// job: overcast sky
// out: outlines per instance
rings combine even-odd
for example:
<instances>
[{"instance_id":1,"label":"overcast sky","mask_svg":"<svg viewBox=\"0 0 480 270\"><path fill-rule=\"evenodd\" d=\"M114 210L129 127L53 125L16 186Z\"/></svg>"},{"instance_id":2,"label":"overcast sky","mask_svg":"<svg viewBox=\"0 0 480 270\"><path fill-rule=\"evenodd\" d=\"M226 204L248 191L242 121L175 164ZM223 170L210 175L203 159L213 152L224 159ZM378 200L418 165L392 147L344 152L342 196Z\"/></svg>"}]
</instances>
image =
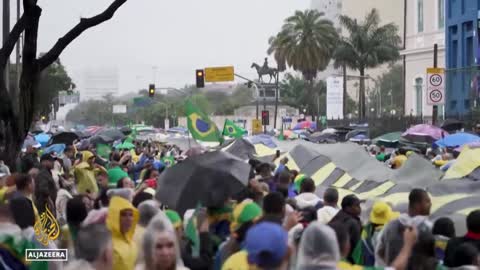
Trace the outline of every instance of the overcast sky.
<instances>
[{"instance_id":1,"label":"overcast sky","mask_svg":"<svg viewBox=\"0 0 480 270\"><path fill-rule=\"evenodd\" d=\"M303 10L309 8L311 0L129 0L117 12L113 19L87 31L64 51L60 58L76 82L81 83L82 71L89 68L118 68L120 77L120 92L124 93L147 87L153 80L154 73L152 67L157 66L156 82L157 87L164 86L180 87L186 84L194 84L194 69L210 66L235 65L235 72L252 78L256 75L250 68L252 61L262 63L268 47L268 38L279 31L284 19L293 14L295 10ZM39 0L39 4L43 9L40 25L38 45L40 52L46 52L56 40L78 22L79 18L91 16L101 12L113 0Z\"/></svg>"}]
</instances>

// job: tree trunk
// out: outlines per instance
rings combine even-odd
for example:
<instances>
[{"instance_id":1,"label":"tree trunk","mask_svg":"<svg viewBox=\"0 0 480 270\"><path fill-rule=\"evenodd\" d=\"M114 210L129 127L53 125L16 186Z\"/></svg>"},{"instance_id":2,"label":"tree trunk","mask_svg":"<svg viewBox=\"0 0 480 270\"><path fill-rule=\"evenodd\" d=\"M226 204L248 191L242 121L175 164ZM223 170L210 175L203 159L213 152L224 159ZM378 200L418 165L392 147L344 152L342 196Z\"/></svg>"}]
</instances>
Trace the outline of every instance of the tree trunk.
<instances>
[{"instance_id":1,"label":"tree trunk","mask_svg":"<svg viewBox=\"0 0 480 270\"><path fill-rule=\"evenodd\" d=\"M365 119L366 113L365 93L365 70L364 68L360 68L359 70L360 74L360 79L359 98L359 118L363 120Z\"/></svg>"},{"instance_id":2,"label":"tree trunk","mask_svg":"<svg viewBox=\"0 0 480 270\"><path fill-rule=\"evenodd\" d=\"M343 117L346 118L348 113L347 102L348 97L347 88L347 68L346 64L343 64L342 68L343 70Z\"/></svg>"}]
</instances>

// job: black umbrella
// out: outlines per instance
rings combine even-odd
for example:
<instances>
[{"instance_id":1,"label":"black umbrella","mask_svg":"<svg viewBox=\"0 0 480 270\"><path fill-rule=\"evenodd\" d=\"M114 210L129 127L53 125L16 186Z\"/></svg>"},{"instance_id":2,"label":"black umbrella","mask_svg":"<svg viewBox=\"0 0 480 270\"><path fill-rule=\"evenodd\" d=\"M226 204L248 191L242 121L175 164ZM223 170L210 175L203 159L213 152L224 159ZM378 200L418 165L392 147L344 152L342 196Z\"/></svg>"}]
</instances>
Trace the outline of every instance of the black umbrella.
<instances>
[{"instance_id":1,"label":"black umbrella","mask_svg":"<svg viewBox=\"0 0 480 270\"><path fill-rule=\"evenodd\" d=\"M189 158L182 162L166 170L160 177L156 194L156 199L183 215L186 210L194 208L200 203L204 206L209 207L221 207L225 202L229 198L244 190L248 182L250 170L250 166L245 162L238 158L230 154L223 151L218 151L207 153Z\"/></svg>"},{"instance_id":2,"label":"black umbrella","mask_svg":"<svg viewBox=\"0 0 480 270\"><path fill-rule=\"evenodd\" d=\"M460 130L464 127L464 123L461 121L454 119L446 119L442 125L441 128L446 131L450 133Z\"/></svg>"},{"instance_id":3,"label":"black umbrella","mask_svg":"<svg viewBox=\"0 0 480 270\"><path fill-rule=\"evenodd\" d=\"M111 138L115 141L118 140L122 140L126 137L120 130L116 129L109 129L101 131L95 135L102 135Z\"/></svg>"},{"instance_id":4,"label":"black umbrella","mask_svg":"<svg viewBox=\"0 0 480 270\"><path fill-rule=\"evenodd\" d=\"M351 131L346 134L345 139L348 140L356 136L361 134L366 135L367 135L367 131L365 130L356 129Z\"/></svg>"},{"instance_id":5,"label":"black umbrella","mask_svg":"<svg viewBox=\"0 0 480 270\"><path fill-rule=\"evenodd\" d=\"M127 136L131 134L132 133L132 129L130 127L124 126L126 127L123 127L119 130L126 136Z\"/></svg>"},{"instance_id":6,"label":"black umbrella","mask_svg":"<svg viewBox=\"0 0 480 270\"><path fill-rule=\"evenodd\" d=\"M80 138L76 133L72 132L63 132L55 134L51 137L47 145L60 144L72 145L74 141L79 139Z\"/></svg>"},{"instance_id":7,"label":"black umbrella","mask_svg":"<svg viewBox=\"0 0 480 270\"><path fill-rule=\"evenodd\" d=\"M95 144L93 145L100 144L109 144L114 142L115 141L114 139L104 135L95 135L89 139L90 144Z\"/></svg>"},{"instance_id":8,"label":"black umbrella","mask_svg":"<svg viewBox=\"0 0 480 270\"><path fill-rule=\"evenodd\" d=\"M307 140L311 142L318 143L334 143L338 141L338 137L336 134L324 133L318 132L316 132L306 137Z\"/></svg>"}]
</instances>

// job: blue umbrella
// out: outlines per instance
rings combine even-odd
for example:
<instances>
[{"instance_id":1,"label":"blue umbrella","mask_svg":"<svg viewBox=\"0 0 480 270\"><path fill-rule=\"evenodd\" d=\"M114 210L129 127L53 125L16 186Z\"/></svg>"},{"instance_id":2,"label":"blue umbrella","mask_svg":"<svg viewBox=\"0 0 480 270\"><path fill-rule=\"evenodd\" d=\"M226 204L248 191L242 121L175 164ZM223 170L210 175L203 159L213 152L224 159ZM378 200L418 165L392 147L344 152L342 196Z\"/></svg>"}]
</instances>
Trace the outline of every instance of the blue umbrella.
<instances>
[{"instance_id":1,"label":"blue umbrella","mask_svg":"<svg viewBox=\"0 0 480 270\"><path fill-rule=\"evenodd\" d=\"M41 144L36 141L32 136L27 136L23 143L22 150L24 150L29 146L31 146L35 148L40 148L41 146Z\"/></svg>"},{"instance_id":2,"label":"blue umbrella","mask_svg":"<svg viewBox=\"0 0 480 270\"><path fill-rule=\"evenodd\" d=\"M434 147L444 147L442 148L450 147L455 148L467 144L476 142L480 142L480 137L476 135L473 134L460 132L461 133L457 133L450 135L448 135L443 138L436 141L433 144Z\"/></svg>"},{"instance_id":3,"label":"blue umbrella","mask_svg":"<svg viewBox=\"0 0 480 270\"><path fill-rule=\"evenodd\" d=\"M36 141L41 144L42 147L45 147L50 139L50 135L49 135L45 133L41 133L37 135L36 134L35 139Z\"/></svg>"},{"instance_id":4,"label":"blue umbrella","mask_svg":"<svg viewBox=\"0 0 480 270\"><path fill-rule=\"evenodd\" d=\"M272 136L263 134L259 134L261 135L257 135L249 137L248 136L248 140L253 144L263 144L268 147L272 148L276 148L277 146L275 142L273 141Z\"/></svg>"},{"instance_id":5,"label":"blue umbrella","mask_svg":"<svg viewBox=\"0 0 480 270\"><path fill-rule=\"evenodd\" d=\"M64 144L54 144L44 149L44 154L52 153L55 152L57 154L62 154L64 151L66 147L66 145Z\"/></svg>"}]
</instances>

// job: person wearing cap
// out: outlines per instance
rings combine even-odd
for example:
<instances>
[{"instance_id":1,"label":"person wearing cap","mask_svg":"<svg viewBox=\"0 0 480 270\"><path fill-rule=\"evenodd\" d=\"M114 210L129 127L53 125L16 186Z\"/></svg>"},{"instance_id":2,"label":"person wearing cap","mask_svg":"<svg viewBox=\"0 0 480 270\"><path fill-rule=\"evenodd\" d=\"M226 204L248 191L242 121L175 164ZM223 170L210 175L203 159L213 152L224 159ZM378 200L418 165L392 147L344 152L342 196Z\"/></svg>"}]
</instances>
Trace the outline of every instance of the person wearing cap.
<instances>
[{"instance_id":1,"label":"person wearing cap","mask_svg":"<svg viewBox=\"0 0 480 270\"><path fill-rule=\"evenodd\" d=\"M55 205L57 194L57 188L54 180L52 174L51 170L53 169L56 158L50 154L43 154L40 159L41 167L39 173L35 179L35 188L34 192L35 204L38 210L40 215L45 211L47 206L53 215L56 215L56 210Z\"/></svg>"},{"instance_id":2,"label":"person wearing cap","mask_svg":"<svg viewBox=\"0 0 480 270\"><path fill-rule=\"evenodd\" d=\"M230 238L220 245L220 247L215 257L214 270L219 270L225 261L233 254L240 251L241 247L243 243L247 232L262 215L262 210L259 205L254 202L250 200L245 200L234 208L232 216L232 222L230 226L231 235Z\"/></svg>"},{"instance_id":3,"label":"person wearing cap","mask_svg":"<svg viewBox=\"0 0 480 270\"><path fill-rule=\"evenodd\" d=\"M344 225L348 231L350 238L350 243L351 247L355 247L361 236L362 224L360 219L361 211L361 202L359 198L355 195L351 194L344 197L341 204L341 209L332 219L328 224L331 225L337 223ZM349 261L353 262L352 254L350 253L348 257Z\"/></svg>"},{"instance_id":4,"label":"person wearing cap","mask_svg":"<svg viewBox=\"0 0 480 270\"><path fill-rule=\"evenodd\" d=\"M38 159L37 151L40 146L39 144L34 144L33 142L27 144L25 153L21 159L21 172L24 173L28 173L30 169L35 168L40 168L40 163Z\"/></svg>"},{"instance_id":5,"label":"person wearing cap","mask_svg":"<svg viewBox=\"0 0 480 270\"><path fill-rule=\"evenodd\" d=\"M383 227L392 220L398 217L401 213L392 211L391 206L385 202L381 201L376 201L373 206L370 214L369 221L363 228L360 241L358 241L357 245L352 247L353 250L352 255L355 264L367 266L374 266L375 262L375 256L374 252L377 242L378 236Z\"/></svg>"},{"instance_id":6,"label":"person wearing cap","mask_svg":"<svg viewBox=\"0 0 480 270\"><path fill-rule=\"evenodd\" d=\"M255 225L247 232L243 250L236 253L229 257L223 266L221 270L248 270L253 268L256 269L286 269L290 253L288 245L288 236L283 227L275 223L269 222L262 222Z\"/></svg>"}]
</instances>

